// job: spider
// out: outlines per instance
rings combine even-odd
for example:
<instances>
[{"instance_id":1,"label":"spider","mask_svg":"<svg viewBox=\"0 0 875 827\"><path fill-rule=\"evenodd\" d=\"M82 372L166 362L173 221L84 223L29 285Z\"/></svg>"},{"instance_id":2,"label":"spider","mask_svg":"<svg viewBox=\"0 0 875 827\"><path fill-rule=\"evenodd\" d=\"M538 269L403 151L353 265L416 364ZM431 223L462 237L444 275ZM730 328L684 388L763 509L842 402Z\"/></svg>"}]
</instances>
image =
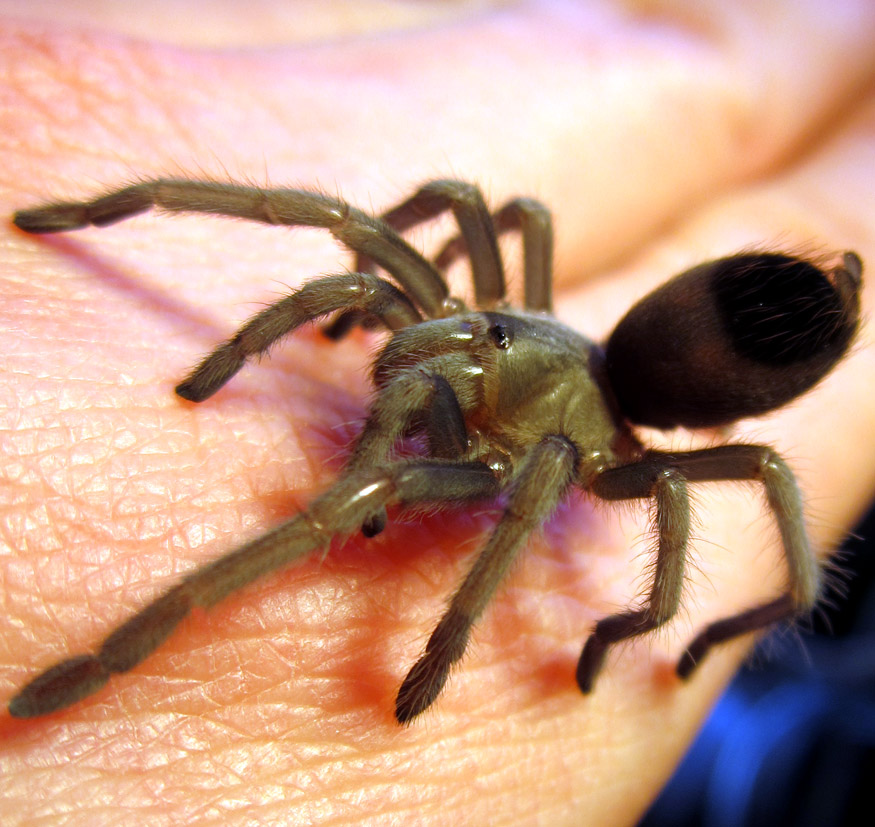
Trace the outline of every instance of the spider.
<instances>
[{"instance_id":1,"label":"spider","mask_svg":"<svg viewBox=\"0 0 875 827\"><path fill-rule=\"evenodd\" d=\"M260 576L359 530L371 537L386 527L386 506L433 507L499 498L504 512L398 691L395 716L404 725L432 705L464 652L471 632L530 533L545 522L572 486L608 502L649 497L656 505L656 561L648 594L640 605L599 619L586 641L575 674L581 691L590 692L611 647L669 622L679 609L690 530L689 483L748 479L761 483L778 528L789 574L787 589L776 598L710 624L694 637L677 664L678 676L686 679L714 645L808 611L817 600L822 575L806 535L799 491L789 466L769 446L737 443L675 453L649 449L636 437L632 426L712 428L773 410L805 392L827 374L846 353L858 326L862 263L854 252L846 252L830 267L780 252L751 252L711 261L679 274L633 306L601 347L551 316L552 221L547 207L530 198L516 198L491 215L478 188L456 180L433 180L378 218L319 192L157 178L125 187L89 201L50 204L15 213L14 224L32 234L112 224L149 209L220 214L273 224L324 228L357 255L355 271L317 278L258 313L200 363L175 389L180 397L200 403L215 393L251 358L302 325L329 315L328 336L339 339L355 326L383 326L391 334L372 367L376 397L340 478L295 518L194 572L110 634L96 652L65 659L32 680L8 704L11 715L30 718L63 708L100 689L113 673L127 672L156 648L194 607L209 607ZM431 262L401 238L402 231L451 210L460 228ZM520 231L524 257L524 309L508 306L497 234ZM470 259L476 310L451 296L441 271L462 255ZM409 437L419 437L420 455L399 457L398 446Z\"/></svg>"}]
</instances>

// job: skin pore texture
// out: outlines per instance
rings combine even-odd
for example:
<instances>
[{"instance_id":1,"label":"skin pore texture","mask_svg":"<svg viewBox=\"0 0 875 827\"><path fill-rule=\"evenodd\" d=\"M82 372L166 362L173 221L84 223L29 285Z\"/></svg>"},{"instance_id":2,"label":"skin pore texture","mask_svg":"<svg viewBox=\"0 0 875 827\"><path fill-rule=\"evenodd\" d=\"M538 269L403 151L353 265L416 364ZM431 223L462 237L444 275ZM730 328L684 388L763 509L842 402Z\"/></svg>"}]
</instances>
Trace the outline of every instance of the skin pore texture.
<instances>
[{"instance_id":1,"label":"skin pore texture","mask_svg":"<svg viewBox=\"0 0 875 827\"><path fill-rule=\"evenodd\" d=\"M185 175L322 189L370 211L390 207L428 178L476 180L494 206L520 193L548 203L556 217L556 316L587 335L601 340L637 297L695 262L749 248L858 252L865 264L875 261L875 226L869 217L875 160L875 11L863 0L838 3L705 4L639 3L460 4L453 15L393 18L392 3L373 4L386 24L335 22L280 38L281 26L233 40L233 25L205 42L187 42L172 13L118 31L101 11L59 24L47 2L2 25L4 215L51 199L85 197L126 181L157 175ZM696 486L693 563L682 615L665 630L614 651L592 696L580 695L573 670L592 623L642 594L649 546L646 508L604 506L575 494L536 538L474 630L469 652L434 708L407 729L393 722L393 695L497 515L490 505L395 523L371 541L360 537L254 584L208 612L195 614L149 659L90 699L50 717L21 722L0 715L0 821L65 823L588 824L633 824L659 790L753 641L734 642L712 653L688 686L672 674L683 645L702 624L775 593L783 575L775 533L755 485ZM287 289L350 264L325 232L263 227L216 218L146 215L110 228L34 239L3 224L0 312L3 452L0 657L4 703L28 678L65 655L91 649L108 631L190 570L294 515L335 478L370 398L366 370L379 340L362 332L334 345L313 329L296 334L200 406L179 401L172 386L243 319ZM862 296L864 327L850 356L812 393L775 415L738 425L731 437L774 445L799 476L813 542L826 552L853 524L875 489L869 282ZM679 433L654 437L684 450L716 439ZM427 248L450 227L417 235ZM509 271L519 273L517 247L509 244Z\"/></svg>"}]
</instances>

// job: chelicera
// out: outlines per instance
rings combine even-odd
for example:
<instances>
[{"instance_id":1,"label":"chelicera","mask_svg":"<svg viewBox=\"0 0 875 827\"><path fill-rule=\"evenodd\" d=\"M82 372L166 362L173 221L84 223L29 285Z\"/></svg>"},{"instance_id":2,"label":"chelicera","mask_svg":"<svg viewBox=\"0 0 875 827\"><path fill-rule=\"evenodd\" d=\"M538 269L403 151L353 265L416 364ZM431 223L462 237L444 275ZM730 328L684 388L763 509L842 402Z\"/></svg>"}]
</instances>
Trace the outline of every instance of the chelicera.
<instances>
[{"instance_id":1,"label":"chelicera","mask_svg":"<svg viewBox=\"0 0 875 827\"><path fill-rule=\"evenodd\" d=\"M689 644L676 667L686 679L714 645L810 610L818 598L822 573L806 537L800 494L788 465L768 446L738 443L676 453L647 449L633 432L633 426L712 428L773 410L807 391L830 371L846 352L858 327L862 261L849 251L828 267L801 257L769 252L741 254L702 264L675 277L633 306L602 347L551 317L552 226L549 211L537 201L518 197L491 215L477 187L454 180L433 181L378 218L319 192L164 179L134 184L90 201L52 204L16 213L14 223L27 232L44 233L107 225L149 209L219 214L275 224L323 228L358 255L354 271L316 279L257 314L201 362L175 389L179 396L199 403L216 393L246 362L305 323L331 316L326 333L337 339L357 325L384 327L391 335L373 365L374 402L339 480L293 519L188 576L109 635L97 652L66 659L30 681L8 704L12 716L40 716L74 703L142 661L194 607L208 608L251 581L360 530L370 537L385 528L387 506L449 505L500 497L504 513L444 612L420 658L400 685L394 714L405 724L432 705L465 649L471 632L530 533L548 520L559 502L574 485L605 501L651 498L656 512L656 561L649 590L641 605L597 621L582 651L575 678L583 693L591 690L611 646L651 631L670 620L679 608L690 530L689 483L747 479L760 482L779 530L789 576L786 590L773 599L706 626ZM403 240L399 233L449 210L461 229L431 262ZM508 307L497 234L520 230L524 253L524 309ZM451 295L442 273L460 255L470 259L476 310ZM411 435L419 438L421 456L398 456L398 446Z\"/></svg>"}]
</instances>

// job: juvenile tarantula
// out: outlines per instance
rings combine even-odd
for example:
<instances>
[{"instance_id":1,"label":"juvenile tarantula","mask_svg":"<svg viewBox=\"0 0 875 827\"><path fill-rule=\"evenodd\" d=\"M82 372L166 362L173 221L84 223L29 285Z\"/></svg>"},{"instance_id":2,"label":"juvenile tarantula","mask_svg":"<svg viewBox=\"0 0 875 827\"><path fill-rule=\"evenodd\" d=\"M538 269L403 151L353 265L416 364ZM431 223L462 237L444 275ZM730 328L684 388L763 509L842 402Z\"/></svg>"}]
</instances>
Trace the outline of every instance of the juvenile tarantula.
<instances>
[{"instance_id":1,"label":"juvenile tarantula","mask_svg":"<svg viewBox=\"0 0 875 827\"><path fill-rule=\"evenodd\" d=\"M193 607L208 607L262 575L358 530L371 537L385 527L387 505L450 504L503 496L504 513L397 693L396 720L405 724L432 705L464 651L472 628L530 533L543 524L572 485L605 500L652 498L656 506L657 554L650 592L642 606L608 616L597 622L580 655L576 677L582 692L590 692L610 646L663 625L678 612L690 529L688 483L723 480L761 481L779 530L789 573L787 590L775 599L710 624L693 639L676 666L685 679L714 645L811 609L818 596L821 572L806 535L799 492L789 466L768 446L737 444L673 453L645 449L630 429L633 423L661 428L719 426L775 409L803 393L828 373L846 352L858 325L862 263L850 251L826 271L806 259L775 253L742 254L699 265L673 278L630 309L602 348L551 317L552 226L549 211L537 201L518 197L491 215L477 187L456 180L434 180L378 219L322 193L169 179L141 182L90 201L52 204L16 213L14 223L27 232L44 233L107 225L149 209L220 214L275 224L322 227L357 254L355 272L318 278L260 312L203 360L175 390L182 398L202 402L224 385L246 362L303 324L333 314L327 333L337 339L356 325L383 325L392 335L372 366L377 396L340 479L297 517L191 574L109 635L97 652L66 659L32 680L8 704L12 716L33 717L65 707L96 691L114 673L130 670L162 642ZM400 232L451 209L461 230L431 263L399 236ZM524 252L525 309L508 307L496 234L521 230ZM470 259L477 310L470 310L450 293L441 271L460 255ZM425 449L422 458L397 458L398 441L419 434ZM400 286L374 274L377 264Z\"/></svg>"}]
</instances>

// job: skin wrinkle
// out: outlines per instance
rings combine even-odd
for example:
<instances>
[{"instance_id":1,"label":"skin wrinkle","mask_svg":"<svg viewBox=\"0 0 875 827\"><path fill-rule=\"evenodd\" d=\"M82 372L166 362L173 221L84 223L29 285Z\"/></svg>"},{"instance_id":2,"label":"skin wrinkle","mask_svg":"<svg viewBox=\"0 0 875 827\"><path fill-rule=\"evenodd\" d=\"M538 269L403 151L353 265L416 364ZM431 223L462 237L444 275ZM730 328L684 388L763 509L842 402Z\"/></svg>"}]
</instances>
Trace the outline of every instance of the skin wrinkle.
<instances>
[{"instance_id":1,"label":"skin wrinkle","mask_svg":"<svg viewBox=\"0 0 875 827\"><path fill-rule=\"evenodd\" d=\"M206 626L200 618L193 621L172 646L167 659L149 664L97 699L91 711L62 717L14 736L4 735L0 741L0 760L7 786L21 777L23 786L5 787L14 796L6 798L17 806L22 802L50 815L57 814L64 801L99 801L102 809L87 816L130 813L114 803L123 792L161 823L206 813L217 824L227 812L222 806L225 778L235 784L237 775L220 771L214 775L215 763L225 758L253 768L250 775L252 786L245 798L250 804L249 811L232 810L232 818L244 818L254 813L274 815L279 820L289 813L289 806L274 797L287 784L293 784L301 771L297 760L301 743L309 745L311 758L326 757L339 745L381 743L385 754L397 757L395 762L377 764L389 781L407 778L411 767L447 767L432 784L420 786L430 791L428 798L406 809L397 801L394 806L410 813L421 813L434 823L446 823L440 799L451 794L461 802L452 814L458 821L473 813L512 822L514 812L535 812L530 802L515 808L512 796L503 803L493 795L500 791L486 784L479 789L480 802L466 802L464 789L457 783L453 756L469 754L486 740L496 740L504 746L504 754L516 755L514 747L518 739L533 749L527 739L533 727L545 716L555 715L541 748L532 754L542 761L529 776L543 790L543 777L573 778L582 772L586 777L569 785L571 793L559 802L558 822L574 823L582 808L596 819L606 807L612 818L607 821L631 821L657 782L652 765L663 751L675 755L740 651L738 647L702 676L703 684L675 691L660 690L653 699L648 688L653 686L653 673L660 668L660 659L648 655L649 648L628 647L609 663L608 683L603 695L584 701L565 683L562 689L535 695L532 709L518 709L512 691L498 701L482 693L478 681L482 657L501 662L502 650L493 644L499 638L496 620L485 618L475 631L475 649L457 674L452 693L423 725L422 731L402 736L393 732L381 740L386 721L371 711L382 708L405 665L418 651L430 620L440 611L442 592L425 584L417 590L419 606L400 605L406 603L409 589L403 580L405 571L418 579L421 566L453 562L461 568L467 556L464 550L402 554L400 550L393 557L382 545L374 562L364 546L341 550L342 563L333 563L330 557L324 565L280 575L265 586L263 591L286 596L291 606L289 622L264 630L264 635L289 652L288 661L300 672L286 671L271 694L279 702L273 711L247 717L256 705L242 710L232 706L226 714L238 713L243 729L276 732L277 740L268 749L274 760L264 767L264 756L240 740L229 748L218 741L223 733L201 730L201 750L196 757L182 748L173 764L174 774L161 773L167 762L150 764L143 777L125 779L118 766L139 766L136 757L158 759L171 746L171 723L177 716L193 716L189 722L198 733L196 714L205 681L208 685L211 674L209 660L190 648L192 637L199 635L200 646L212 652L225 646L223 626L238 617L237 630L243 626L243 607L259 602L261 587L253 587L219 617L209 615ZM236 122L222 112L218 94L218 113L192 147L183 147L181 139L172 139L165 155L165 149L150 145L152 133L140 125L147 122L148 108L139 109L135 100L129 108L145 119L128 129L121 120L112 141L104 135L94 142L69 140L71 124L55 123L51 133L44 133L57 143L47 146L44 155L27 155L27 162L10 165L20 191L8 204L7 211L52 194L76 195L159 166L162 173L179 164L188 174L197 172L198 163L215 164L210 158L189 163L188 158L202 159L201 152L213 153L218 161L225 162L235 178L239 168L254 169L258 179L269 160L270 177L273 182L308 185L320 177L333 190L335 181L341 185L345 196L362 205L372 201L378 209L435 172L443 172L452 165L456 174L492 178L501 185L486 187L494 201L511 192L506 187L543 197L557 212L562 247L560 265L566 281L596 271L612 246L627 250L645 236L633 235L628 246L615 244L630 222L637 226L638 206L629 194L619 199L595 184L592 170L580 171L580 167L600 166L610 172L627 170L612 156L600 153L603 145L588 135L575 142L570 133L558 136L555 146L574 148L574 153L563 151L563 163L557 172L551 169L555 163L545 153L534 158L523 152L517 161L497 143L490 159L473 159L459 147L486 142L485 130L476 128L474 117L482 117L484 107L470 106L471 116L459 117L455 103L444 111L442 122L426 125L432 133L429 144L415 151L405 144L405 132L392 122L384 123L354 152L330 143L330 136L345 133L338 117L313 120L297 115L288 118L278 139L257 128L255 140L268 144L249 165L247 150L230 148L221 134L224 123L229 128ZM382 600L393 603L387 630L374 618L378 599L371 591L366 600L356 602L355 595L341 594L336 597L349 605L349 615L359 623L373 623L374 630L358 637L354 650L363 650L362 659L378 659L387 666L367 676L384 696L360 707L350 690L356 668L336 678L327 692L307 684L305 676L317 658L308 645L323 632L318 617L309 616L296 604L313 571L320 581L336 582L335 573L343 567L360 571L360 580L381 581L371 578L371 567L378 565L388 586ZM214 290L208 278L201 294L177 282L198 271L194 263L172 275L159 287L178 296L190 296L195 313L202 313L206 305L211 318L222 321L218 337L209 331L177 338L155 357L146 356L145 383L156 387L153 399L144 399L142 392L132 388L130 400L120 394L117 404L147 406L173 400L168 397L172 382L249 308L244 303L256 299L266 283L258 266L238 266L230 277L243 304L231 307L233 300ZM201 407L182 413L192 421L192 437L198 444L201 436L219 429L228 405L241 404L240 414L259 418L266 405L284 413L296 400L272 397L271 386L278 385L285 392L281 369L295 362L294 345L284 347L282 357L253 369L244 387L263 389L263 395L249 406L237 402L244 397L231 389L209 409ZM141 222L136 228L95 232L82 240L79 248L94 252L99 260L108 250L136 247L145 264L133 268L132 279L137 282L139 271L154 274L164 268L150 266L150 249L139 251L139 247L154 248L156 256L171 252L166 248L180 242L194 222L185 222L173 229L164 226L174 222L173 218L156 218ZM616 591L599 587L605 570L600 562L601 549L588 550L589 540L580 543L583 560L577 562L590 584L589 597L579 594L576 584L567 588L568 604L578 604L578 628L567 643L571 654L561 664L566 671L588 627L612 600ZM815 421L828 417L840 397L862 414L849 426L862 446L867 427L872 427L864 395L845 386L846 378L867 374L854 365L868 366L868 347L858 354L857 360L799 406ZM845 524L864 495L856 492L835 506L837 484L830 483L822 490L819 473L832 474L815 441L794 430L793 453L809 462L803 488L818 504L823 499L832 525ZM301 92L292 88L285 96L273 96L278 81L269 85L270 102L259 104L259 93L246 100L244 84L253 62L239 72L233 101L248 110L270 111L269 116L259 115L263 123L276 124L280 116L294 114L288 104ZM344 775L345 760L324 761L322 784L306 788L317 797L309 812L331 814L342 820L344 808L340 804L331 805L332 784L342 782L346 789L355 790L356 777ZM29 654L6 661L9 688L24 671L23 663L34 664L40 646L41 658L46 661L62 649L52 640L35 633L25 648ZM289 248L289 271L300 275L315 274L337 263L319 252L301 255L305 243L293 238ZM822 234L826 243L843 243L847 238L868 259L872 258L871 246L866 250L867 227L858 208L854 229L839 230L840 220ZM213 279L224 269L220 266L234 249L224 248L222 238L226 224L206 225L197 231L197 245L214 242L215 257L205 254L205 265L213 264ZM47 270L32 273L35 280L43 273L65 274L75 265L76 258L14 237L15 244L48 260ZM674 735L657 743L647 741L639 734L638 741L627 735L636 722L642 731L649 720L671 721ZM195 491L211 478L209 468L198 478L187 470L198 467L201 455L192 456L178 449L179 470L174 472ZM110 321L129 302L134 305L140 300L136 296L101 298L89 322L96 326L99 318ZM88 732L92 772L76 776L77 761L70 761L68 749ZM628 307L630 294L616 296L612 302L600 303L588 312L602 315L607 323ZM235 538L221 528L207 547L197 546L197 558L206 559L232 545ZM121 616L125 608L114 603L114 594L94 593L88 588L92 611L99 614L110 607ZM329 158L316 158L315 151L295 157L301 146L321 130L330 146L323 151ZM318 400L313 398L313 410L298 411L276 426L286 435L296 422L309 423L318 414ZM617 543L610 564L619 571L642 547ZM792 410L761 431L765 434L781 435L783 422L797 428L806 418ZM323 95L342 100L343 85L321 87L317 81L306 96L313 99ZM291 513L307 495L302 491L276 493ZM520 650L520 660L526 659L536 669L545 654L540 646ZM805 208L816 213L805 228L806 238L824 226L819 204ZM646 155L648 139L660 140L657 126L632 144L639 156ZM860 491L869 484L871 472L835 475L838 481L853 479ZM703 247L721 248L719 237L687 245L687 253L695 258ZM669 274L662 266L640 263L639 269L658 282ZM730 599L722 590L702 601L702 613L714 614L720 598ZM422 533L424 548L442 535L441 526L429 523ZM691 143L713 144L712 136L721 134L715 126L690 138ZM106 366L104 382L111 386L121 370L129 369L113 361ZM635 190L653 192L644 185L653 168L640 167L635 181ZM861 54L852 47L843 56L851 72L858 71ZM689 209L690 182L678 187L676 204ZM399 96L396 110L409 118L413 97ZM528 556L522 576L538 568L537 547ZM268 655L257 645L245 657L250 666ZM294 481L299 455L281 458L287 462L289 481ZM360 778L363 794L371 803L379 800L379 795ZM571 317L574 326L586 332L592 330L581 313ZM708 515L703 513L702 533L711 542L724 542L710 534ZM40 134L38 126L6 131L7 135ZM162 82L139 73L142 82L153 84L160 100ZM150 550L131 536L131 547L148 558ZM675 112L680 93L666 100L667 116ZM84 291L95 278L90 270L80 271ZM673 655L680 644L680 635L668 635L669 649ZM611 723L613 734L595 731L599 719ZM497 761L502 760L502 749L488 758L490 777ZM512 595L492 608L498 617L512 601ZM80 59L80 48L66 52L68 66ZM439 585L442 590L452 583L453 572L446 570ZM246 507L252 513L251 490L240 489ZM193 793L186 770L196 770L198 783ZM126 254L119 256L121 272L131 273ZM627 136L611 133L619 148L627 146ZM774 567L773 548L758 554ZM71 587L63 600L86 599ZM857 448L854 470L864 461L866 452ZM857 200L833 185L833 190L842 192L842 200L851 205ZM295 141L281 148L279 155L272 150L296 133ZM221 692L209 692L211 703L224 702ZM635 778L636 792L630 793L623 779ZM511 118L505 109L492 110L492 117ZM435 154L432 148L445 138L447 149ZM262 480L260 467L246 475L249 479ZM752 240L763 239L756 225L749 230ZM70 536L59 530L59 540L69 548ZM431 738L439 742L428 752L421 747ZM665 166L666 157L661 158L667 179L677 167ZM523 612L517 612L515 622L530 624ZM330 49L323 51L322 65L331 63ZM867 35L865 26L856 27L854 38ZM103 50L101 38L92 39L93 50ZM699 546L702 558L712 555L709 546ZM176 94L193 76L181 76ZM114 332L110 326L104 340L112 346ZM631 578L618 576L618 585L628 587ZM600 214L597 221L590 214L594 200ZM331 698L328 715L322 705L326 694ZM340 708L351 707L354 711L331 717ZM401 163L389 163L390 154L400 154ZM206 504L209 492L200 491L199 501ZM848 467L843 457L831 462L844 468ZM606 132L604 123L598 119L592 126ZM672 217L672 206L657 214ZM648 757L633 760L633 755L647 751ZM734 491L725 497L729 503L736 502ZM275 267L274 253L263 253ZM107 106L124 106L121 97ZM445 94L443 99L451 101L459 93ZM306 699L309 705L299 707L294 701ZM226 511L233 504L225 501L219 511ZM222 450L233 450L230 437ZM416 532L402 532L407 542ZM37 536L30 537L31 548L36 548ZM476 738L468 735L466 727L476 730ZM515 142L514 152L528 144ZM664 755L667 768L672 762L671 755ZM123 56L128 46L115 46ZM631 293L644 293L641 283ZM46 595L46 605L59 605ZM39 545L39 555L46 556L45 546ZM663 178L658 193L667 191ZM560 129L550 125L552 138ZM180 260L191 253L180 249ZM90 640L98 639L97 624ZM641 533L643 521L631 533ZM48 761L50 768L34 771ZM229 57L222 69L234 65ZM325 737L337 732L337 741ZM204 58L202 68L213 64ZM337 358L327 349L326 358ZM542 147L554 142L540 140ZM248 237L235 231L235 238ZM184 691L184 704L177 692ZM363 662L353 659L353 668ZM212 456L214 462L221 462L221 457ZM311 176L311 162L317 172ZM366 164L357 155L364 153ZM68 635L72 627L62 627ZM460 53L452 55L459 63Z\"/></svg>"}]
</instances>

